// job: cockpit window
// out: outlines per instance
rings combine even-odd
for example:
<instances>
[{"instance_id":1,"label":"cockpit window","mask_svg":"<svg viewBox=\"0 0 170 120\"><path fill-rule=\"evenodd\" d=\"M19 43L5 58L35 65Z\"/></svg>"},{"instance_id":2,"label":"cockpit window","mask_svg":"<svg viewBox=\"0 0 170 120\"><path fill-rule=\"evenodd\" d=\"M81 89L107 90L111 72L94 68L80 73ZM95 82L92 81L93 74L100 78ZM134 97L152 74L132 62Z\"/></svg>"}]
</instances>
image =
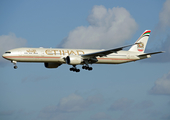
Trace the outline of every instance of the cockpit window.
<instances>
[{"instance_id":1,"label":"cockpit window","mask_svg":"<svg viewBox=\"0 0 170 120\"><path fill-rule=\"evenodd\" d=\"M10 54L12 52L7 51L9 52L5 52L6 54Z\"/></svg>"}]
</instances>

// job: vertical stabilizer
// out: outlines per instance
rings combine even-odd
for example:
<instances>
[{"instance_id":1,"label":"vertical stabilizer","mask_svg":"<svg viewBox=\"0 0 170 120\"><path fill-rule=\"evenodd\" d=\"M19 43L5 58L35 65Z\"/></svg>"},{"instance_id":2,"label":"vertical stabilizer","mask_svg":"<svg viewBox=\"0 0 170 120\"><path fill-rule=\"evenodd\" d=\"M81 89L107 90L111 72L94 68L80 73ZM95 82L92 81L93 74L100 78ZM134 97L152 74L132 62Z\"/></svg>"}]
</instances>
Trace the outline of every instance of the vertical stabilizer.
<instances>
[{"instance_id":1,"label":"vertical stabilizer","mask_svg":"<svg viewBox=\"0 0 170 120\"><path fill-rule=\"evenodd\" d=\"M149 36L151 32L151 30L145 30L144 32L138 39L135 43L139 43L140 44L133 45L129 50L129 51L138 52L144 53L147 43Z\"/></svg>"}]
</instances>

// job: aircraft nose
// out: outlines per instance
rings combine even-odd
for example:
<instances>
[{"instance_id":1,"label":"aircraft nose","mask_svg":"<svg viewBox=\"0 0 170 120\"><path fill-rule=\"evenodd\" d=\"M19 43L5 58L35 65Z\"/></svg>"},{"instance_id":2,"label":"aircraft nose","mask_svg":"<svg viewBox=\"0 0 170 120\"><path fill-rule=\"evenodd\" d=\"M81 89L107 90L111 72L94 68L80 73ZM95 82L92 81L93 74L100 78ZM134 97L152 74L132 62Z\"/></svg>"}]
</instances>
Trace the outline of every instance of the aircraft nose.
<instances>
[{"instance_id":1,"label":"aircraft nose","mask_svg":"<svg viewBox=\"0 0 170 120\"><path fill-rule=\"evenodd\" d=\"M8 57L6 56L8 55L4 54L1 56L6 59Z\"/></svg>"},{"instance_id":2,"label":"aircraft nose","mask_svg":"<svg viewBox=\"0 0 170 120\"><path fill-rule=\"evenodd\" d=\"M5 58L5 54L3 54L2 57Z\"/></svg>"}]
</instances>

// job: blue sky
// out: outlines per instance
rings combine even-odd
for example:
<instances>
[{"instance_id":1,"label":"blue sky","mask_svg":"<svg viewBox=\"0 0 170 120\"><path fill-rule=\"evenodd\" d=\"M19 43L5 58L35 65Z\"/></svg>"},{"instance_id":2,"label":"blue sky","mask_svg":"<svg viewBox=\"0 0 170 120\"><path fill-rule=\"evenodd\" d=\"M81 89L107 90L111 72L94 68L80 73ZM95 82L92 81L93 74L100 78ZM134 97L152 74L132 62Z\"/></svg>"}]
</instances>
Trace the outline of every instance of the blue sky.
<instances>
[{"instance_id":1,"label":"blue sky","mask_svg":"<svg viewBox=\"0 0 170 120\"><path fill-rule=\"evenodd\" d=\"M141 1L131 0L127 1L105 0L80 1L76 0L69 1L51 0L46 1L39 0L35 1L31 0L28 1L24 0L8 0L0 2L0 54L2 55L6 50L21 47L48 47L91 48L112 48L134 43L146 28L152 30L146 50L146 52L152 52L162 50L167 52L162 54L156 55L148 59L119 65L92 65L93 71L86 71L82 70L78 73L69 72L70 65L62 65L56 69L48 69L44 67L43 63L17 63L19 69L13 70L13 64L6 60L0 57L0 119L5 120L69 120L143 120L170 120L170 48L169 50L170 28L170 0L145 0Z\"/></svg>"}]
</instances>

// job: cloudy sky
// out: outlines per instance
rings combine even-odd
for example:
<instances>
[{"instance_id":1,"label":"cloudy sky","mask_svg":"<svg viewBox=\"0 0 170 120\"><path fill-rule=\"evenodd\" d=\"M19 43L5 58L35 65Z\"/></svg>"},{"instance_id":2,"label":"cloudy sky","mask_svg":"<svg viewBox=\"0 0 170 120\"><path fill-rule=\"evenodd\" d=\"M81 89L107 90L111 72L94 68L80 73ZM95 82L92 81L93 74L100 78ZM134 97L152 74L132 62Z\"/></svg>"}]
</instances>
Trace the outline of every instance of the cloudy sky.
<instances>
[{"instance_id":1,"label":"cloudy sky","mask_svg":"<svg viewBox=\"0 0 170 120\"><path fill-rule=\"evenodd\" d=\"M13 66L14 65L0 57L0 120L145 120L170 120L170 6L170 0L145 0L141 1L133 0L88 0L84 1L74 0L50 0L46 1L38 0L37 1L31 0L0 0L0 56L7 50L20 47L47 47L77 48L106 49L134 43L144 30L148 29L152 31L150 37L146 50L146 52L162 51L166 51L165 53L156 55L148 59L135 62L116 65L92 65L93 71L86 71L82 70L78 73L69 72L70 65L62 65L56 69L49 69L45 68L43 63L17 63L18 69L14 71Z\"/></svg>"}]
</instances>

